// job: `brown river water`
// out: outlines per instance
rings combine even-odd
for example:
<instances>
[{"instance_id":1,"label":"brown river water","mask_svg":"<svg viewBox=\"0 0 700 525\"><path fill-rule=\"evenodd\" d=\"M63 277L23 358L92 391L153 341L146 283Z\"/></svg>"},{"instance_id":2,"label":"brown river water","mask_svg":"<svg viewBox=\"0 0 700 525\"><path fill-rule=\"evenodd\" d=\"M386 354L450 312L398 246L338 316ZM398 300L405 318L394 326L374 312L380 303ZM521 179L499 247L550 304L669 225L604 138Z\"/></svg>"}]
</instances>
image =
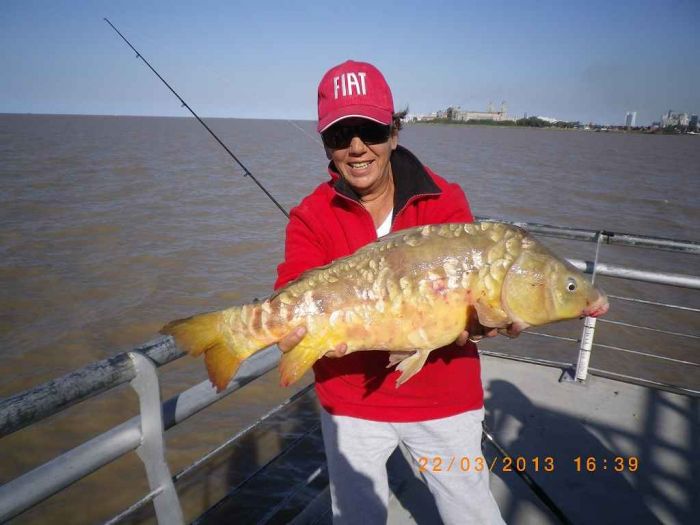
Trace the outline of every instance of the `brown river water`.
<instances>
[{"instance_id":1,"label":"brown river water","mask_svg":"<svg viewBox=\"0 0 700 525\"><path fill-rule=\"evenodd\" d=\"M193 118L0 115L0 399L151 340L165 322L201 311L218 309L269 295L283 251L285 218ZM410 125L402 133L399 141L444 177L462 185L477 216L697 240L700 211L700 137L458 126ZM216 119L207 122L287 210L327 176L325 156L311 122ZM136 396L127 384L0 440L0 484L139 413ZM127 507L148 490L142 465L131 453L14 520L18 523L95 523ZM296 390L279 388L273 372L167 433L168 459L175 473ZM610 349L594 349L591 366L700 390L700 367ZM700 361L698 341L600 323L595 342L695 363ZM612 301L609 319L700 336L699 314ZM600 260L625 266L699 275L697 256L603 245ZM577 344L525 335L514 341L498 338L482 344L483 348L568 362L576 361ZM700 308L699 294L685 289L599 278L607 293ZM224 492L227 481L214 464L208 474L181 487L186 515L190 519ZM205 379L203 363L186 357L160 370L164 399ZM544 239L564 256L593 260L594 245ZM247 460L262 461L279 445L274 435L265 435ZM577 338L581 334L579 321L547 328L548 333Z\"/></svg>"}]
</instances>

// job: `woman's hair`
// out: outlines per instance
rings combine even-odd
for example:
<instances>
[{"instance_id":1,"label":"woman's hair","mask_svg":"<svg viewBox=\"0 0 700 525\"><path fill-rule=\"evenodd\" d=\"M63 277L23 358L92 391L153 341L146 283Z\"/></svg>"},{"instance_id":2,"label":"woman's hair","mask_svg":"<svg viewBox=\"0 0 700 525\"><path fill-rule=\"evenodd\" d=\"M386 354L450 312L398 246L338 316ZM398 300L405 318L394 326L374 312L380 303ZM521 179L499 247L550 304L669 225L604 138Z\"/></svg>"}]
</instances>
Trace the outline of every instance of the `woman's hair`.
<instances>
[{"instance_id":1,"label":"woman's hair","mask_svg":"<svg viewBox=\"0 0 700 525\"><path fill-rule=\"evenodd\" d=\"M408 106L400 112L393 113L392 118L392 129L398 131L402 129L403 125L402 119L408 114Z\"/></svg>"}]
</instances>

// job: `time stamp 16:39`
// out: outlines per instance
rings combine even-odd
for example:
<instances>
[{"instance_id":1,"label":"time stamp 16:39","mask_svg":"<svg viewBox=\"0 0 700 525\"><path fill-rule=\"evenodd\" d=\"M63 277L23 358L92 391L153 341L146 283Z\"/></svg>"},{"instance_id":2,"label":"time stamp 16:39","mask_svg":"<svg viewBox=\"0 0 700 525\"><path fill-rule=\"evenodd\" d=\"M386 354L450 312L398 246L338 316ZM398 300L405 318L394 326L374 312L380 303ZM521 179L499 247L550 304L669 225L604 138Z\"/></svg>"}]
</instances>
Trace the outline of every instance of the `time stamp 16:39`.
<instances>
[{"instance_id":1,"label":"time stamp 16:39","mask_svg":"<svg viewBox=\"0 0 700 525\"><path fill-rule=\"evenodd\" d=\"M616 456L608 458L606 457L584 456L577 456L573 461L577 472L581 472L585 471L590 472L601 470L605 471L609 469L618 472L634 472L638 470L639 466L639 461L637 457L633 456Z\"/></svg>"},{"instance_id":2,"label":"time stamp 16:39","mask_svg":"<svg viewBox=\"0 0 700 525\"><path fill-rule=\"evenodd\" d=\"M577 456L567 461L551 456L534 457L514 456L496 457L490 460L482 456L477 457L459 456L445 456L419 457L417 462L419 471L442 472L463 472L488 470L494 472L540 472L551 473L565 466L569 468L573 467L576 472L589 473L610 471L620 473L627 472L632 473L637 471L641 465L637 456L590 456Z\"/></svg>"}]
</instances>

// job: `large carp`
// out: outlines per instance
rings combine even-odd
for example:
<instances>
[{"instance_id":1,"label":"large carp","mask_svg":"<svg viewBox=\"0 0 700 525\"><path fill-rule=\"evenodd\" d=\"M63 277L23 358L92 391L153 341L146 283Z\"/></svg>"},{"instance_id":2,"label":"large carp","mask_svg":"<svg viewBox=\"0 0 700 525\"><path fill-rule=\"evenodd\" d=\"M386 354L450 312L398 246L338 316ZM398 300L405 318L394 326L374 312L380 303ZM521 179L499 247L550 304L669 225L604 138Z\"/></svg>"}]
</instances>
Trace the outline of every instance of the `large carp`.
<instances>
[{"instance_id":1,"label":"large carp","mask_svg":"<svg viewBox=\"0 0 700 525\"><path fill-rule=\"evenodd\" d=\"M344 341L348 353L365 350L383 350L395 352L389 362L402 371L397 386L409 379L421 369L431 351L453 342L465 328L469 316L476 313L479 323L487 327L506 328L512 336L529 327L567 319L603 315L609 309L606 296L569 263L555 255L521 228L497 222L479 222L424 226L396 232L326 266L308 271L264 301L199 315L170 323L160 332L172 335L180 346L193 356L203 354L210 379L219 392L225 388L243 360L258 351L277 342L300 325L306 325L307 333L296 347L282 356L279 367L282 385L288 385L296 381L326 352Z\"/></svg>"}]
</instances>

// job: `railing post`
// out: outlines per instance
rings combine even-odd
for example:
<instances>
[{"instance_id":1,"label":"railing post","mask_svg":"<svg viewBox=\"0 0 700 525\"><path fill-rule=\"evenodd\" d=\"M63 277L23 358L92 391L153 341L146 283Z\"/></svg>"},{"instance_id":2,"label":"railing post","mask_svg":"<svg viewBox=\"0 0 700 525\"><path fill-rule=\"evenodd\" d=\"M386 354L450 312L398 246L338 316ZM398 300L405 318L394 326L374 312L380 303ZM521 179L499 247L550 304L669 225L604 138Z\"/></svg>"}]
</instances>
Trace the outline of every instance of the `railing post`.
<instances>
[{"instance_id":1,"label":"railing post","mask_svg":"<svg viewBox=\"0 0 700 525\"><path fill-rule=\"evenodd\" d=\"M565 371L559 381L574 382L578 384L584 384L587 379L592 347L597 319L593 317L586 317L584 323L579 350L579 353L575 370L570 369ZM591 282L595 283L596 271L598 263L599 253L603 232L598 232L596 239L596 249L593 264Z\"/></svg>"},{"instance_id":2,"label":"railing post","mask_svg":"<svg viewBox=\"0 0 700 525\"><path fill-rule=\"evenodd\" d=\"M137 352L129 352L129 357L133 360L136 371L136 377L131 381L131 385L139 396L141 428L141 443L136 452L144 463L149 484L151 491L159 491L153 501L158 523L162 525L175 525L184 524L184 518L178 497L165 456L164 430L158 377L155 364L148 358Z\"/></svg>"}]
</instances>

